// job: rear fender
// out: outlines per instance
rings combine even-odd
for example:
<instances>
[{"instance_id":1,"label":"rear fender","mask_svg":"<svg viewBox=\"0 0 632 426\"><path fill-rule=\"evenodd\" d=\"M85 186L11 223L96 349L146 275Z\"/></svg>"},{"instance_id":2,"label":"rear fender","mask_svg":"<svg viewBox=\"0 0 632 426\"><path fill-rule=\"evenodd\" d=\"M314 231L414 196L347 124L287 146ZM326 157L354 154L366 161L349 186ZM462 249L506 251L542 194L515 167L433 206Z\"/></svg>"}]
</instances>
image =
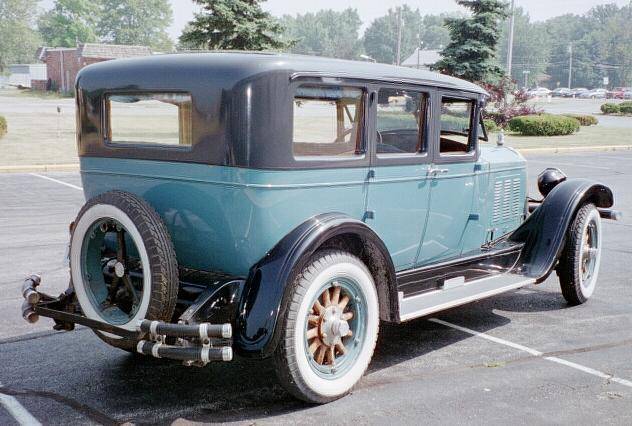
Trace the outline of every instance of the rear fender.
<instances>
[{"instance_id":1,"label":"rear fender","mask_svg":"<svg viewBox=\"0 0 632 426\"><path fill-rule=\"evenodd\" d=\"M383 242L365 223L340 213L328 213L313 217L296 228L287 235L260 261L252 267L245 284L239 307L233 344L234 349L242 356L257 357L266 357L272 355L281 336L281 328L277 324L287 308L290 295L289 289L296 276L306 265L312 255L320 248L326 246L337 237L349 235L360 239L362 246L360 256L374 275L380 301L380 312L383 319L397 318L397 298L395 273L391 258Z\"/></svg>"},{"instance_id":2,"label":"rear fender","mask_svg":"<svg viewBox=\"0 0 632 426\"><path fill-rule=\"evenodd\" d=\"M548 195L541 204L527 219L524 223L509 236L509 240L524 245L518 265L521 265L521 273L529 277L535 278L538 282L542 282L548 277L555 267L565 243L568 230L578 210L586 203L592 203L601 208L609 208L614 204L613 192L605 185L586 179L569 179L556 186Z\"/></svg>"}]
</instances>

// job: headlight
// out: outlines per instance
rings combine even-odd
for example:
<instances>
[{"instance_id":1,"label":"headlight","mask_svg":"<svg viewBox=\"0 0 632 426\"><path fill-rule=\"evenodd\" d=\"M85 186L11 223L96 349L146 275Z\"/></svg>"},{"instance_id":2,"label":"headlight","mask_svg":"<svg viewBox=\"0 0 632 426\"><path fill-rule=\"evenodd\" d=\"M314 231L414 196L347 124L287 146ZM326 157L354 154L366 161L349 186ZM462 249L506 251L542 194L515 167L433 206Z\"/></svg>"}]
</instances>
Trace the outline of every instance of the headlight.
<instances>
[{"instance_id":1,"label":"headlight","mask_svg":"<svg viewBox=\"0 0 632 426\"><path fill-rule=\"evenodd\" d=\"M560 183L566 180L567 176L560 170L556 168L547 168L539 174L537 180L538 188L541 194L545 197L549 194L552 189Z\"/></svg>"}]
</instances>

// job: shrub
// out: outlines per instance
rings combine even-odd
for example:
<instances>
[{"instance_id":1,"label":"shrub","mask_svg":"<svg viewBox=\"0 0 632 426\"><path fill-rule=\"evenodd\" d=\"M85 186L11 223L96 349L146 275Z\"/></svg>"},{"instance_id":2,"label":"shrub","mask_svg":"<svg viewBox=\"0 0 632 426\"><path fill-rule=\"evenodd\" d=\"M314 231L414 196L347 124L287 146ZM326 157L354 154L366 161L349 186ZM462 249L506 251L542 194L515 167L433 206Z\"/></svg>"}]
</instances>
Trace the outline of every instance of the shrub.
<instances>
[{"instance_id":1,"label":"shrub","mask_svg":"<svg viewBox=\"0 0 632 426\"><path fill-rule=\"evenodd\" d=\"M620 108L619 105L612 103L603 103L600 108L603 114L615 114L620 112Z\"/></svg>"},{"instance_id":2,"label":"shrub","mask_svg":"<svg viewBox=\"0 0 632 426\"><path fill-rule=\"evenodd\" d=\"M0 116L0 138L4 136L7 132L8 130L7 123L6 119L2 116Z\"/></svg>"},{"instance_id":3,"label":"shrub","mask_svg":"<svg viewBox=\"0 0 632 426\"><path fill-rule=\"evenodd\" d=\"M579 121L580 125L582 126L586 126L597 125L599 120L595 117L591 115L575 114L564 114L564 116L573 118Z\"/></svg>"},{"instance_id":4,"label":"shrub","mask_svg":"<svg viewBox=\"0 0 632 426\"><path fill-rule=\"evenodd\" d=\"M513 118L509 123L509 129L527 136L548 136L569 135L579 130L580 126L579 121L574 118L558 115L542 114L538 115L521 116Z\"/></svg>"},{"instance_id":5,"label":"shrub","mask_svg":"<svg viewBox=\"0 0 632 426\"><path fill-rule=\"evenodd\" d=\"M627 102L623 102L618 105L619 107L620 112L624 114L632 114L632 101L625 101Z\"/></svg>"},{"instance_id":6,"label":"shrub","mask_svg":"<svg viewBox=\"0 0 632 426\"><path fill-rule=\"evenodd\" d=\"M493 119L484 119L484 125L487 132L488 133L493 133L498 131L499 129L498 125L496 123Z\"/></svg>"}]
</instances>

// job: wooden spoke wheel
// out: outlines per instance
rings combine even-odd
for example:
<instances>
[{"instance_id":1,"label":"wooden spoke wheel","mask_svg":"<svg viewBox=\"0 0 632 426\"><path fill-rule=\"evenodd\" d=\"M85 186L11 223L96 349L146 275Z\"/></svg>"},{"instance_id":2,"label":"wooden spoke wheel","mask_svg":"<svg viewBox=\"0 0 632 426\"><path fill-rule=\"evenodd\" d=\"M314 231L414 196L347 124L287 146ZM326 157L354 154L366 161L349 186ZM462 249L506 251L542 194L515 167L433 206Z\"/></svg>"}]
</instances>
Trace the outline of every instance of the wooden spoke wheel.
<instances>
[{"instance_id":1,"label":"wooden spoke wheel","mask_svg":"<svg viewBox=\"0 0 632 426\"><path fill-rule=\"evenodd\" d=\"M283 327L283 336L275 354L278 377L287 390L300 399L314 403L328 402L344 396L360 380L372 357L379 326L379 312L377 292L373 278L367 267L355 256L347 252L335 250L325 250L314 255L300 274L293 286L289 308L280 323Z\"/></svg>"}]
</instances>

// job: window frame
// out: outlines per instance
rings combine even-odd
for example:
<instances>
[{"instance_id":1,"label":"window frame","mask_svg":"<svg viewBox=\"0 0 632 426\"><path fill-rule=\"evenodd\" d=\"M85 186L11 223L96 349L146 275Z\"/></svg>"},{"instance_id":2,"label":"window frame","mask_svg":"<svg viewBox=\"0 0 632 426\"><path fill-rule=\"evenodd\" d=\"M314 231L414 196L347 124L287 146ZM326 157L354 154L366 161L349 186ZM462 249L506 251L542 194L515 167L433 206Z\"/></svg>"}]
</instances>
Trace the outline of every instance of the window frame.
<instances>
[{"instance_id":1,"label":"window frame","mask_svg":"<svg viewBox=\"0 0 632 426\"><path fill-rule=\"evenodd\" d=\"M378 160L385 160L395 158L414 158L427 157L429 153L428 139L429 125L428 127L430 104L430 92L417 87L413 88L403 87L388 85L380 85L375 92L375 113L374 117L375 131L375 155ZM420 94L423 102L417 122L418 128L418 134L416 146L418 150L414 152L390 153L377 153L377 126L379 111L378 112L379 102L379 92L382 90L405 91Z\"/></svg>"},{"instance_id":2,"label":"window frame","mask_svg":"<svg viewBox=\"0 0 632 426\"><path fill-rule=\"evenodd\" d=\"M371 85L370 110L370 125L367 129L369 136L372 166L378 167L383 166L411 165L428 164L432 162L434 146L431 139L434 132L433 125L434 108L436 87L418 84L402 83L379 82ZM425 116L424 131L420 133L420 137L424 139L420 144L426 150L413 153L404 153L382 154L377 154L377 112L379 89L403 90L421 93L425 98Z\"/></svg>"},{"instance_id":3,"label":"window frame","mask_svg":"<svg viewBox=\"0 0 632 426\"><path fill-rule=\"evenodd\" d=\"M300 78L293 82L290 88L291 101L290 116L290 125L289 156L296 168L325 168L328 166L336 165L336 167L358 167L367 165L369 164L360 164L367 161L368 144L366 134L369 98L367 85L352 80L327 78ZM294 134L295 102L298 89L302 86L337 87L359 90L361 93L359 110L362 114L357 124L356 147L357 154L349 156L323 155L296 155L294 152Z\"/></svg>"},{"instance_id":4,"label":"window frame","mask_svg":"<svg viewBox=\"0 0 632 426\"><path fill-rule=\"evenodd\" d=\"M104 145L109 148L120 149L131 149L140 150L144 149L153 150L163 150L183 152L189 152L193 151L196 141L194 134L193 118L194 108L194 102L192 93L187 91L175 90L118 90L103 92L102 97L101 132ZM191 144L187 145L180 144L166 144L146 142L135 142L127 141L113 142L111 139L111 111L109 97L113 96L156 95L184 95L189 97L191 108L188 123L191 140ZM178 116L178 131L181 132L181 123Z\"/></svg>"},{"instance_id":5,"label":"window frame","mask_svg":"<svg viewBox=\"0 0 632 426\"><path fill-rule=\"evenodd\" d=\"M480 118L480 104L479 95L461 91L439 90L435 94L435 118L433 122L435 129L432 137L433 153L433 163L438 164L468 162L473 162L478 159L480 152L478 140L478 126L472 123L477 123ZM443 154L440 152L441 122L441 109L444 98L452 100L460 100L472 103L472 110L470 120L470 130L468 138L468 152L462 153Z\"/></svg>"}]
</instances>

